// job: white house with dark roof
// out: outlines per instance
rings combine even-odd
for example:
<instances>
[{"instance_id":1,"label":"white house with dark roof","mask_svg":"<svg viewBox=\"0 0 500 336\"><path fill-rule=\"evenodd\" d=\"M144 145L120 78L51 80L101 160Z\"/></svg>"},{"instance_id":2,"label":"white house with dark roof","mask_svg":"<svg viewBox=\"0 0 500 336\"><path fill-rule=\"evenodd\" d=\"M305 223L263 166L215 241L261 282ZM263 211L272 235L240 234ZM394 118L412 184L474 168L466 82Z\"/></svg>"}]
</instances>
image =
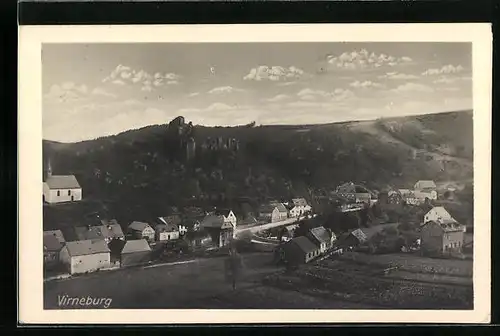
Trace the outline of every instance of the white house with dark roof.
<instances>
[{"instance_id":1,"label":"white house with dark roof","mask_svg":"<svg viewBox=\"0 0 500 336\"><path fill-rule=\"evenodd\" d=\"M59 257L60 261L66 266L71 274L92 272L104 268L109 268L111 264L110 253L107 243L103 240L86 240L82 241L75 241L67 242L63 249L61 251Z\"/></svg>"},{"instance_id":2,"label":"white house with dark roof","mask_svg":"<svg viewBox=\"0 0 500 336\"><path fill-rule=\"evenodd\" d=\"M290 217L298 217L302 215L307 212L312 210L311 206L307 204L307 201L303 198L294 198L296 199L292 199L292 200L289 213L290 213Z\"/></svg>"},{"instance_id":3,"label":"white house with dark roof","mask_svg":"<svg viewBox=\"0 0 500 336\"><path fill-rule=\"evenodd\" d=\"M51 166L50 168L50 161L45 182L43 184L43 197L45 202L50 203L57 203L78 201L82 200L82 189L75 176L73 175L52 175Z\"/></svg>"},{"instance_id":4,"label":"white house with dark roof","mask_svg":"<svg viewBox=\"0 0 500 336\"><path fill-rule=\"evenodd\" d=\"M423 191L429 191L436 190L437 188L436 184L434 181L430 180L418 180L414 186L414 190Z\"/></svg>"},{"instance_id":5,"label":"white house with dark roof","mask_svg":"<svg viewBox=\"0 0 500 336\"><path fill-rule=\"evenodd\" d=\"M433 221L440 222L444 220L454 220L454 219L444 207L440 206L436 207L434 207L427 212L424 216L423 222L424 224L430 221Z\"/></svg>"},{"instance_id":6,"label":"white house with dark roof","mask_svg":"<svg viewBox=\"0 0 500 336\"><path fill-rule=\"evenodd\" d=\"M323 253L330 249L333 245L334 241L336 240L336 236L330 231L326 229L322 226L310 229L306 236L315 244L319 247L321 253Z\"/></svg>"},{"instance_id":7,"label":"white house with dark roof","mask_svg":"<svg viewBox=\"0 0 500 336\"><path fill-rule=\"evenodd\" d=\"M155 231L148 223L136 221L134 221L128 226L127 233L127 234L131 236L136 239L145 239L149 242L153 242L155 239L156 232Z\"/></svg>"}]
</instances>

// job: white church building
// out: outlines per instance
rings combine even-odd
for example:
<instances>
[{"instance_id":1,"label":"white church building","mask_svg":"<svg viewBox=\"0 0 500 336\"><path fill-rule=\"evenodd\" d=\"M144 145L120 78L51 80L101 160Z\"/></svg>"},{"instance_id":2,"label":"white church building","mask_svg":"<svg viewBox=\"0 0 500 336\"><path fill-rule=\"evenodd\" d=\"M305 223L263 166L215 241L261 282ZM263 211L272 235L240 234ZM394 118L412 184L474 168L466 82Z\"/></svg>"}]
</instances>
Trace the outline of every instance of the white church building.
<instances>
[{"instance_id":1,"label":"white church building","mask_svg":"<svg viewBox=\"0 0 500 336\"><path fill-rule=\"evenodd\" d=\"M43 197L44 201L51 204L56 203L79 201L82 200L82 189L75 176L73 175L52 175L52 172L50 163L49 161L47 173L47 176L43 184Z\"/></svg>"}]
</instances>

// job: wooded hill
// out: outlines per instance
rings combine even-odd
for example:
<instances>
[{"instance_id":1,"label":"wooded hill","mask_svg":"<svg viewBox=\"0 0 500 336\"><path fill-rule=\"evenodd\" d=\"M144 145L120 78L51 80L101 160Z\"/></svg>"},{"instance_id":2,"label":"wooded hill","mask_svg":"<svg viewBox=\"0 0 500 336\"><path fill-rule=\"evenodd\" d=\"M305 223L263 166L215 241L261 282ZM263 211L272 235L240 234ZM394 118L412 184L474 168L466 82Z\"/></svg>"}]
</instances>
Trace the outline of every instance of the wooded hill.
<instances>
[{"instance_id":1,"label":"wooded hill","mask_svg":"<svg viewBox=\"0 0 500 336\"><path fill-rule=\"evenodd\" d=\"M163 215L167 206L182 206L187 204L233 206L243 197L256 204L268 198L280 199L298 196L310 197L310 191L317 195L331 191L342 182L353 181L376 191L391 185L401 188L410 187L419 179L427 179L452 181L472 179L472 110L417 116L319 125L279 126L206 127L195 125L191 135L197 144L195 158L188 160L177 154L185 152L185 148L178 149L178 142L173 142L168 124L147 127L93 140L71 144L43 141L44 162L50 157L53 174L74 174L82 186L84 199L111 204L113 216L128 221ZM236 139L239 143L239 149L202 150L201 144L220 137L225 139Z\"/></svg>"}]
</instances>

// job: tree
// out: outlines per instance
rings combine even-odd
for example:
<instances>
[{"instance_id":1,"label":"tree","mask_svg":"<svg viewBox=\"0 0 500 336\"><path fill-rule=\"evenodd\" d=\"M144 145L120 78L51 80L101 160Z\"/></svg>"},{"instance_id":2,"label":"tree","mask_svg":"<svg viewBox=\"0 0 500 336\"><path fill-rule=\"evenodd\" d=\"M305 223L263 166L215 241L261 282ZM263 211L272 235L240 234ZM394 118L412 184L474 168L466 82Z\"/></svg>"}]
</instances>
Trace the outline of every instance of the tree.
<instances>
[{"instance_id":1,"label":"tree","mask_svg":"<svg viewBox=\"0 0 500 336\"><path fill-rule=\"evenodd\" d=\"M236 285L240 278L242 274L243 268L243 261L241 255L238 253L234 244L231 244L229 250L229 257L226 259L225 264L226 276L230 281L232 285L233 290L236 290Z\"/></svg>"}]
</instances>

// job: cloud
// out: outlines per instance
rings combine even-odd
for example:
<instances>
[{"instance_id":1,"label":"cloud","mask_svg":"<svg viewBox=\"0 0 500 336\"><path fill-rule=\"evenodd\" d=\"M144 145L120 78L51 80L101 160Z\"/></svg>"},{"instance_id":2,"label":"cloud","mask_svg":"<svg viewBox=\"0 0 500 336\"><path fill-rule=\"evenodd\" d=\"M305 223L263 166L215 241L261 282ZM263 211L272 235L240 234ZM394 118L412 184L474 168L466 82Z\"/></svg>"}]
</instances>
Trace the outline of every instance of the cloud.
<instances>
[{"instance_id":1,"label":"cloud","mask_svg":"<svg viewBox=\"0 0 500 336\"><path fill-rule=\"evenodd\" d=\"M152 92L153 90L152 86L148 85L144 85L146 86L141 87L141 91L148 92Z\"/></svg>"},{"instance_id":2,"label":"cloud","mask_svg":"<svg viewBox=\"0 0 500 336\"><path fill-rule=\"evenodd\" d=\"M440 68L432 68L427 70L422 73L422 75L427 76L439 75L446 74L455 74L464 71L464 68L460 65L456 66L449 64L451 65L446 65Z\"/></svg>"},{"instance_id":3,"label":"cloud","mask_svg":"<svg viewBox=\"0 0 500 336\"><path fill-rule=\"evenodd\" d=\"M98 87L97 87L93 89L91 93L93 95L97 95L109 97L115 98L118 97L114 94L109 92L102 88Z\"/></svg>"},{"instance_id":4,"label":"cloud","mask_svg":"<svg viewBox=\"0 0 500 336\"><path fill-rule=\"evenodd\" d=\"M344 89L338 88L332 91L314 90L309 88L305 88L298 92L297 95L302 100L310 101L321 100L335 101L336 102L348 99L354 97L354 93L348 89Z\"/></svg>"},{"instance_id":5,"label":"cloud","mask_svg":"<svg viewBox=\"0 0 500 336\"><path fill-rule=\"evenodd\" d=\"M384 75L379 76L379 78L390 79L406 79L404 80L413 79L418 79L418 76L410 74L407 74L395 72L388 72Z\"/></svg>"},{"instance_id":6,"label":"cloud","mask_svg":"<svg viewBox=\"0 0 500 336\"><path fill-rule=\"evenodd\" d=\"M147 72L143 70L135 70L128 66L125 66L120 64L106 77L101 81L106 84L107 82L118 85L135 84L141 85L142 88L147 87L151 87L151 91L155 87L161 87L165 85L173 85L177 84L181 76L173 73L167 73L157 72L153 74Z\"/></svg>"},{"instance_id":7,"label":"cloud","mask_svg":"<svg viewBox=\"0 0 500 336\"><path fill-rule=\"evenodd\" d=\"M263 81L263 80L276 81L286 81L295 80L302 77L305 73L304 71L294 66L287 67L277 66L260 66L251 69L250 72L242 79L246 80Z\"/></svg>"},{"instance_id":8,"label":"cloud","mask_svg":"<svg viewBox=\"0 0 500 336\"><path fill-rule=\"evenodd\" d=\"M188 97L193 97L198 96L201 94L198 92L194 92L189 94L188 93Z\"/></svg>"},{"instance_id":9,"label":"cloud","mask_svg":"<svg viewBox=\"0 0 500 336\"><path fill-rule=\"evenodd\" d=\"M76 105L61 104L51 105L43 104L43 138L57 141L72 142L86 140L108 135L111 135L128 130L156 124L163 124L176 117L171 113L148 106L137 100L129 99L124 101L115 101L93 102L83 101Z\"/></svg>"},{"instance_id":10,"label":"cloud","mask_svg":"<svg viewBox=\"0 0 500 336\"><path fill-rule=\"evenodd\" d=\"M105 91L103 88L97 87L90 91L84 83L79 85L73 82L65 82L61 84L56 84L52 85L47 93L43 97L44 102L52 104L72 103L76 102L80 102L85 100L89 100L92 96L97 97L101 97L116 98L115 94Z\"/></svg>"},{"instance_id":11,"label":"cloud","mask_svg":"<svg viewBox=\"0 0 500 336\"><path fill-rule=\"evenodd\" d=\"M289 95L283 94L279 94L271 98L266 99L266 101L271 102L280 102L288 100L291 98Z\"/></svg>"},{"instance_id":12,"label":"cloud","mask_svg":"<svg viewBox=\"0 0 500 336\"><path fill-rule=\"evenodd\" d=\"M291 82L283 82L277 83L277 86L286 86L295 85L298 83L294 81Z\"/></svg>"},{"instance_id":13,"label":"cloud","mask_svg":"<svg viewBox=\"0 0 500 336\"><path fill-rule=\"evenodd\" d=\"M356 81L349 84L351 87L358 88L381 88L385 86L382 84L370 81Z\"/></svg>"},{"instance_id":14,"label":"cloud","mask_svg":"<svg viewBox=\"0 0 500 336\"><path fill-rule=\"evenodd\" d=\"M360 51L345 52L339 55L327 55L326 59L330 69L356 70L378 68L384 66L389 66L391 67L412 62L411 58L406 56L398 57L387 55L383 53L379 54L372 52L371 53L365 49L358 50Z\"/></svg>"},{"instance_id":15,"label":"cloud","mask_svg":"<svg viewBox=\"0 0 500 336\"><path fill-rule=\"evenodd\" d=\"M112 81L113 84L120 85L125 85L125 82L119 79L115 79L117 80Z\"/></svg>"},{"instance_id":16,"label":"cloud","mask_svg":"<svg viewBox=\"0 0 500 336\"><path fill-rule=\"evenodd\" d=\"M471 77L466 76L458 77L442 76L437 79L434 80L433 83L438 84L450 84L455 83L461 81L470 81L471 79Z\"/></svg>"},{"instance_id":17,"label":"cloud","mask_svg":"<svg viewBox=\"0 0 500 336\"><path fill-rule=\"evenodd\" d=\"M428 93L435 91L430 87L422 84L412 83L407 83L402 85L401 85L396 88L391 90L391 91L399 93L414 92L430 92Z\"/></svg>"},{"instance_id":18,"label":"cloud","mask_svg":"<svg viewBox=\"0 0 500 336\"><path fill-rule=\"evenodd\" d=\"M209 94L227 94L237 92L243 92L244 90L236 88L229 86L224 86L220 87L217 87L208 91Z\"/></svg>"}]
</instances>

